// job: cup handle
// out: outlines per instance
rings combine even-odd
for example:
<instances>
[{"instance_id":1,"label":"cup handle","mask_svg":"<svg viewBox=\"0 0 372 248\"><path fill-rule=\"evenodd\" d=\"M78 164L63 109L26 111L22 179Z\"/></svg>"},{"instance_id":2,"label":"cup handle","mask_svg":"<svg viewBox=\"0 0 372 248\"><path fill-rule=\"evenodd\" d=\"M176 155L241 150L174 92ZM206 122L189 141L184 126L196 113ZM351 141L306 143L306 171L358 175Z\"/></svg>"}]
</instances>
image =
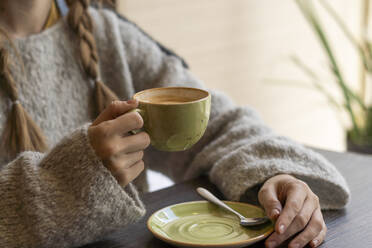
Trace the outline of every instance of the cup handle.
<instances>
[{"instance_id":1,"label":"cup handle","mask_svg":"<svg viewBox=\"0 0 372 248\"><path fill-rule=\"evenodd\" d=\"M144 123L145 121L145 115L144 110L137 108L131 110L128 112L136 112L140 114L143 119ZM143 131L143 127L140 129L138 129L129 131L129 133L133 135L138 133L142 131Z\"/></svg>"}]
</instances>

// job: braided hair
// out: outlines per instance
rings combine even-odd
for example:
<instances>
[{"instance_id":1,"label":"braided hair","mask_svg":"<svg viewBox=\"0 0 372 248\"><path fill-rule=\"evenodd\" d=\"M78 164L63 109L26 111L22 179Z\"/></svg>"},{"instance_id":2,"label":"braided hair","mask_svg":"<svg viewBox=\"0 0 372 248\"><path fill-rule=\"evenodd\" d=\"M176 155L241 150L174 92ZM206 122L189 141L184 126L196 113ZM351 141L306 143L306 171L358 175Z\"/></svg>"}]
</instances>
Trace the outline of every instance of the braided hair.
<instances>
[{"instance_id":1,"label":"braided hair","mask_svg":"<svg viewBox=\"0 0 372 248\"><path fill-rule=\"evenodd\" d=\"M42 131L22 106L18 98L18 91L14 80L11 74L10 66L14 64L9 61L9 54L7 50L4 46L0 46L0 86L6 93L11 101L11 106L2 136L0 144L2 149L6 151L6 155L8 159L13 158L19 153L25 151L33 151L44 152L48 149L46 138ZM114 100L118 99L115 93L110 90L102 81L99 74L99 59L95 40L93 35L94 27L92 19L88 11L91 1L89 0L68 0L66 1L70 8L67 18L68 24L78 38L78 44L79 48L81 65L85 72L95 84L94 95L97 113L102 111ZM96 0L96 2L112 5L116 4L114 0ZM11 43L10 38L6 35L5 31L1 30L0 31Z\"/></svg>"}]
</instances>

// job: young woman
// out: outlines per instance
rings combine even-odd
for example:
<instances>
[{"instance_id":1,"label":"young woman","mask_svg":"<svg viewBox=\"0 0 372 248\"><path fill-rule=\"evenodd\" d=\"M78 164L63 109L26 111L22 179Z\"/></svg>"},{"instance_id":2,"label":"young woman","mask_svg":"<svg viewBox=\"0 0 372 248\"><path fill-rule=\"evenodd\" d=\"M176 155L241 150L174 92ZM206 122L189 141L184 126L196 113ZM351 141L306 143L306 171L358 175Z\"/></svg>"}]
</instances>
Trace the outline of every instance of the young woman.
<instances>
[{"instance_id":1,"label":"young woman","mask_svg":"<svg viewBox=\"0 0 372 248\"><path fill-rule=\"evenodd\" d=\"M137 106L137 101L121 101L116 99L130 99L135 92L148 88L168 86L183 86L205 88L201 82L193 76L182 59L152 39L134 24L109 9L92 7L89 0L54 1L50 0L2 0L0 4L0 23L2 43L0 49L0 128L2 146L0 150L0 247L75 247L95 241L113 230L133 223L144 215L145 210L136 189L143 189L145 181L137 179L145 166L165 173L177 182L206 173L228 199L237 200L246 195L256 196L270 218L276 219L275 231L266 241L267 247L275 247L291 237L290 247L318 246L325 238L326 228L320 209L341 209L348 201L349 191L345 181L338 171L321 156L288 139L276 135L266 127L251 108L237 106L222 93L212 91L212 107L209 125L201 141L189 150L175 153L159 152L149 147L149 136L144 132L128 136L129 131L140 128L144 122L136 112L127 112Z\"/></svg>"}]
</instances>

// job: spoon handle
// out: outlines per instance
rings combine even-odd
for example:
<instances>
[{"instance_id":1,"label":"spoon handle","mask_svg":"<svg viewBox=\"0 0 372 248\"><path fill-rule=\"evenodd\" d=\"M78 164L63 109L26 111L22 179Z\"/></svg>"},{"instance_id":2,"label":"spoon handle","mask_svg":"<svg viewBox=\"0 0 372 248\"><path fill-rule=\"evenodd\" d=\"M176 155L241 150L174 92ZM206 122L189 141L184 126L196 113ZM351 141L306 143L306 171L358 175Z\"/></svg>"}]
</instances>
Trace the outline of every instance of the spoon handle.
<instances>
[{"instance_id":1,"label":"spoon handle","mask_svg":"<svg viewBox=\"0 0 372 248\"><path fill-rule=\"evenodd\" d=\"M240 219L244 219L245 217L240 214L228 206L223 202L216 197L210 192L206 189L201 187L198 187L197 190L198 193L204 198L210 202L211 202L238 216Z\"/></svg>"}]
</instances>

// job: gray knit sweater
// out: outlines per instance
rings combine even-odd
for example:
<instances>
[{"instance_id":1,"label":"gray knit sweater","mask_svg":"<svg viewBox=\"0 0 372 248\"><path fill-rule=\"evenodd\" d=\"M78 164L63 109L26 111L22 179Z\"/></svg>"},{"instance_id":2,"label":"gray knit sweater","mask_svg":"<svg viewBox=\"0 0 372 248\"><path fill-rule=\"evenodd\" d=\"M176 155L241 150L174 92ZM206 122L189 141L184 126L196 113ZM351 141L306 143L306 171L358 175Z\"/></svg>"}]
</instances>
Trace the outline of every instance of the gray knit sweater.
<instances>
[{"instance_id":1,"label":"gray knit sweater","mask_svg":"<svg viewBox=\"0 0 372 248\"><path fill-rule=\"evenodd\" d=\"M122 189L104 166L90 145L87 135L87 129L94 114L93 85L80 67L75 35L71 32L64 19L55 25L39 34L16 40L15 42L25 64L25 73L18 68L13 69L20 95L20 101L49 139L50 150L46 153L24 152L12 161L7 161L0 154L0 247L74 247L94 241L113 230L133 223L144 215L145 209L138 196L137 188L142 188L141 180L137 181L137 187L131 184ZM238 106L223 94L212 90L212 108L209 125L201 141L187 151L170 153L156 151L150 147L145 152L145 166L162 172L177 182L195 177L203 173L208 173L210 179L230 200L239 200L243 194L276 174L287 173L305 181L319 197L324 210L342 208L349 200L349 191L345 180L335 168L320 155L286 138L277 135L264 125L258 116L251 108ZM131 23L109 10L98 11L91 7L90 11L96 25L96 39L99 47L100 69L103 81L123 99L129 99L136 92L147 88L167 86L183 86L205 88L202 83L193 76L180 58L157 43ZM2 133L7 114L10 108L10 100L0 90L0 133Z\"/></svg>"}]
</instances>

